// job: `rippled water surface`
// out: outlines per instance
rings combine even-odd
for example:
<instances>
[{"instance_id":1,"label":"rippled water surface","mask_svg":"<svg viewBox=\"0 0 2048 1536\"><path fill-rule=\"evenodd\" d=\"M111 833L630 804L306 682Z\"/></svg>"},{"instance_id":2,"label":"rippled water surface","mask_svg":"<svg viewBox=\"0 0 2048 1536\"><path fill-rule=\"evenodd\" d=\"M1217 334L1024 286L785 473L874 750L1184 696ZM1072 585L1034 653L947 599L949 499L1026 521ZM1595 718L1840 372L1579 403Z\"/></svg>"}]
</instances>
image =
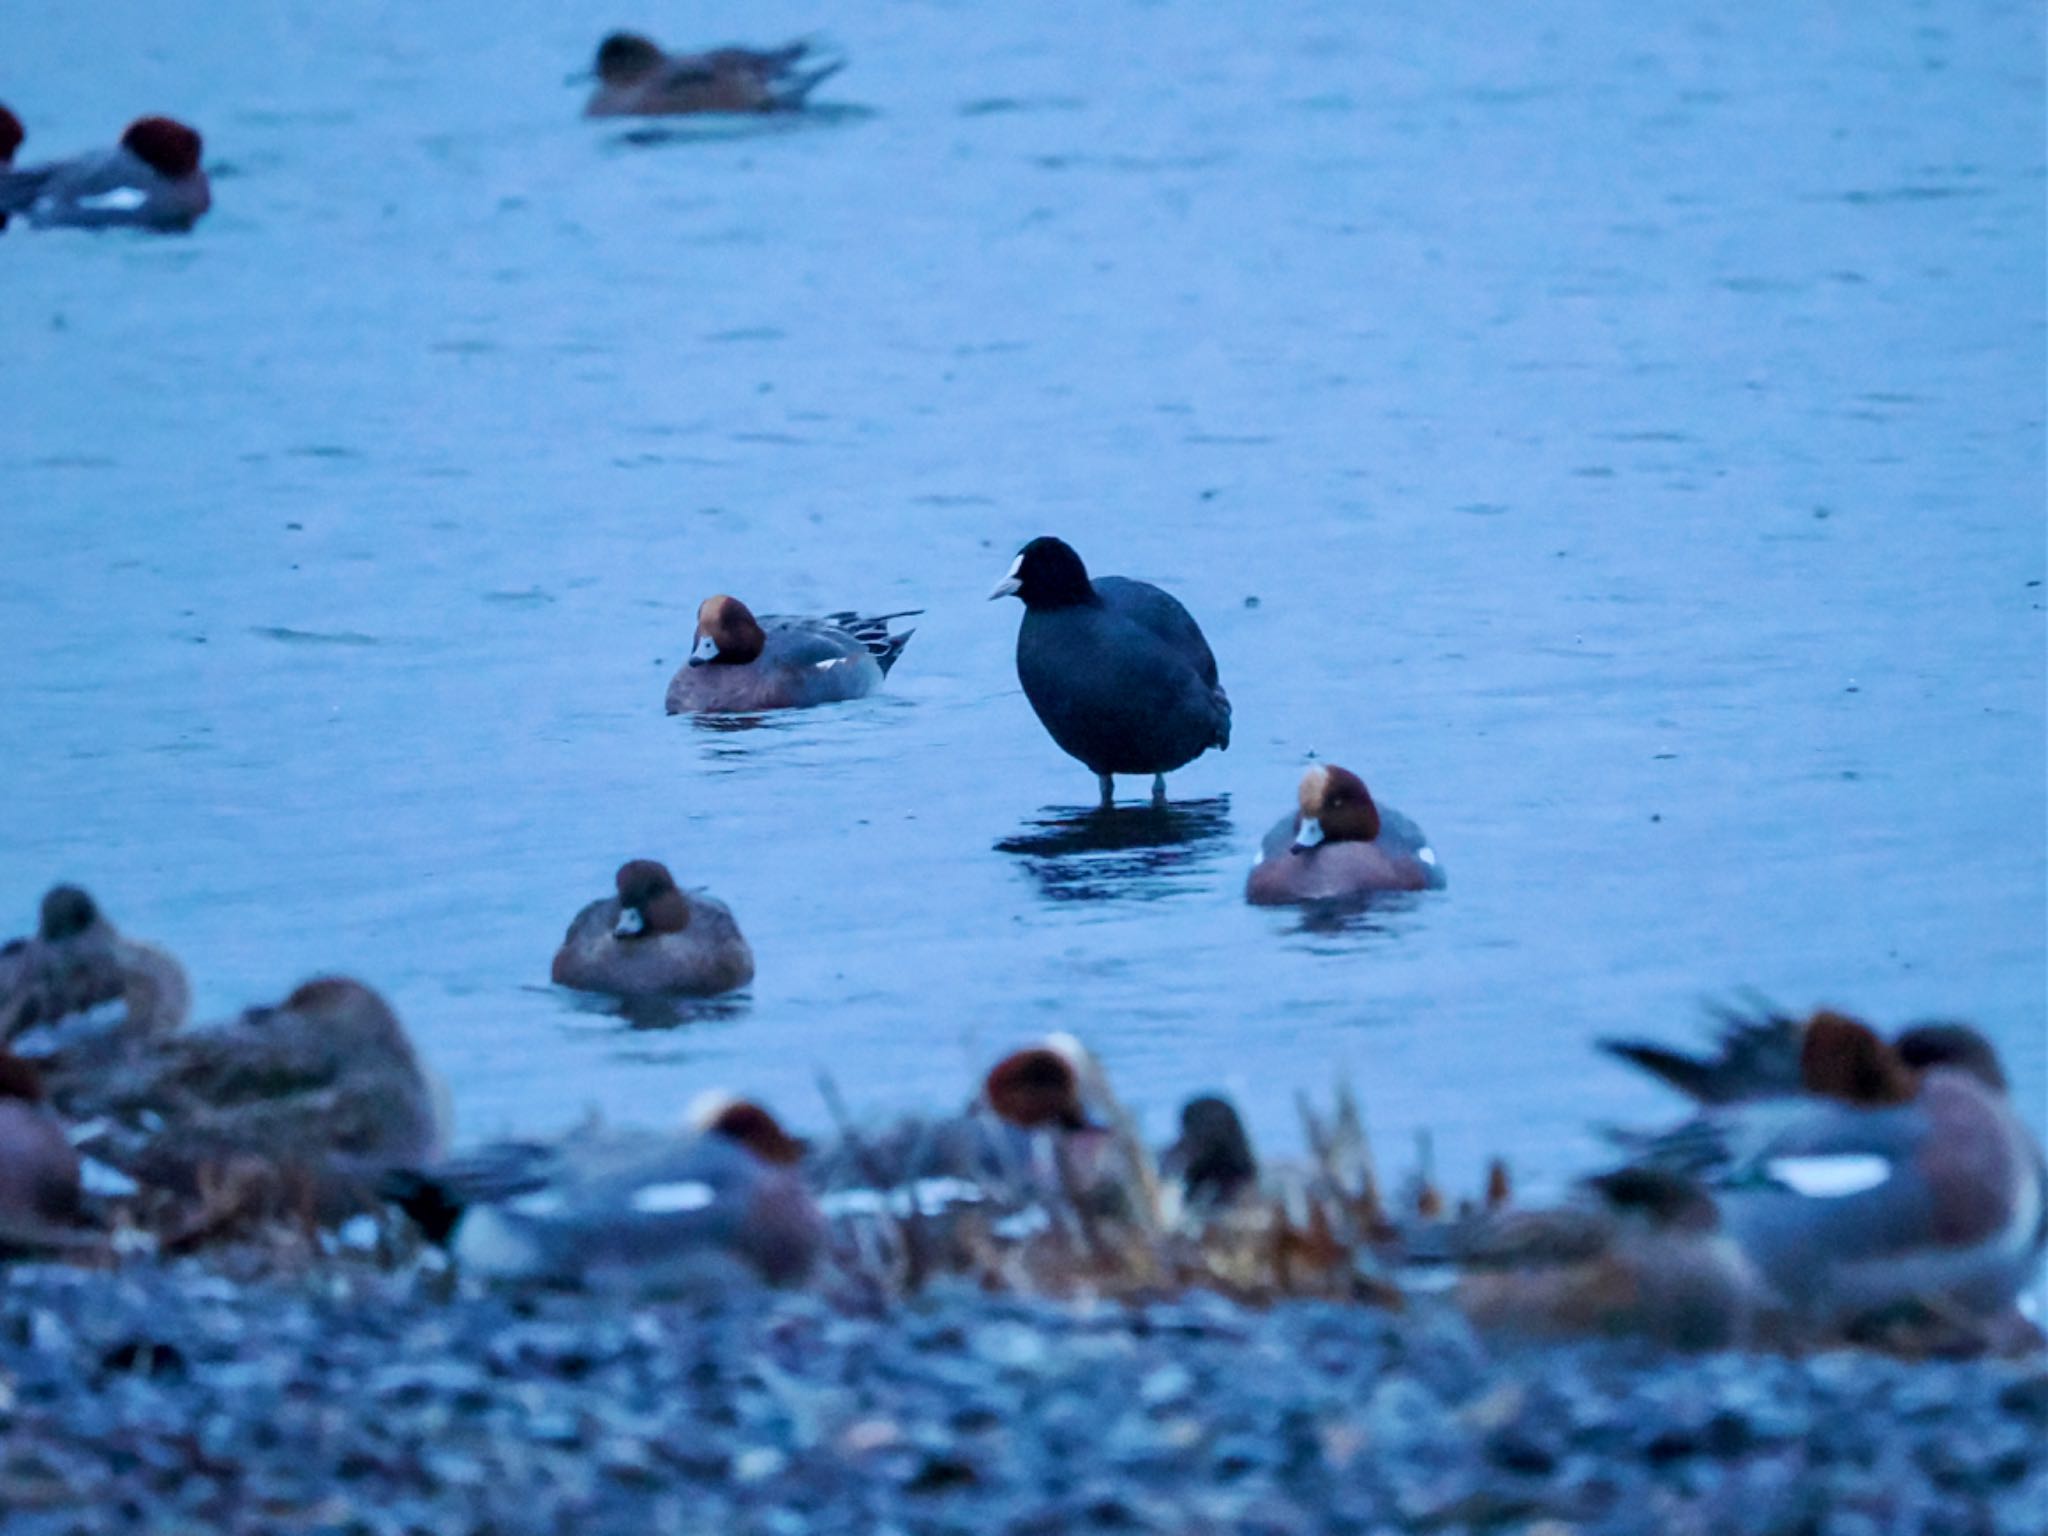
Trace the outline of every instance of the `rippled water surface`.
<instances>
[{"instance_id":1,"label":"rippled water surface","mask_svg":"<svg viewBox=\"0 0 2048 1536\"><path fill-rule=\"evenodd\" d=\"M451 1083L464 1134L557 1127L588 1107L659 1121L709 1082L759 1090L815 1126L821 1067L861 1106L957 1102L991 1049L1055 1025L1084 1034L1157 1130L1186 1090L1222 1085L1291 1137L1293 1092L1351 1073L1387 1140L1429 1125L1454 1169L1501 1143L1544 1178L1588 1157L1587 1124L1668 1107L1586 1046L1600 1032L1695 1030L1700 1001L1749 985L1787 1003L1981 1019L2044 1119L2044 200L2041 13L2031 5L872 4L673 7L637 18L679 42L774 38L828 22L852 60L818 117L630 136L580 120L569 74L619 13L554 3L327 5L228 0L212 7L27 6L0 17L0 88L46 153L102 140L143 109L185 114L206 130L217 210L190 239L0 236L0 898L18 930L51 879L86 881L127 928L175 947L213 1014L342 967L387 989ZM1205 625L1237 711L1234 746L1175 775L1173 810L1090 817L1094 782L1039 730L1014 682L1015 605L982 601L1019 542L1062 532L1096 568L1167 584ZM729 899L760 960L750 995L676 1029L637 1029L545 985L567 918L640 853ZM712 590L772 611L927 609L885 694L733 729L664 717L663 686ZM1347 764L1431 832L1450 888L1341 922L1246 908L1243 874L1311 753Z\"/></svg>"}]
</instances>

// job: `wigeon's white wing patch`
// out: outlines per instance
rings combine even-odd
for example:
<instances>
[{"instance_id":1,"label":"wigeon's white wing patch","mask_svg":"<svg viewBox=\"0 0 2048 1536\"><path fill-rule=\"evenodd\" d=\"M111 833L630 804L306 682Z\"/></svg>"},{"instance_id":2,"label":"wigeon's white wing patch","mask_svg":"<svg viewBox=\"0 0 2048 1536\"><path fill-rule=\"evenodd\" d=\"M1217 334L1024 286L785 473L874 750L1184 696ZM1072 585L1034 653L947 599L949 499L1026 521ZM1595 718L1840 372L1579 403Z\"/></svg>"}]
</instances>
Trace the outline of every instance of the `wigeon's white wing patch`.
<instances>
[{"instance_id":1,"label":"wigeon's white wing patch","mask_svg":"<svg viewBox=\"0 0 2048 1536\"><path fill-rule=\"evenodd\" d=\"M813 664L814 670L824 671L831 668L848 664L855 659L850 657L835 657L819 661Z\"/></svg>"},{"instance_id":2,"label":"wigeon's white wing patch","mask_svg":"<svg viewBox=\"0 0 2048 1536\"><path fill-rule=\"evenodd\" d=\"M134 1195L140 1187L134 1179L117 1169L92 1157L80 1158L80 1186L88 1193L101 1198L124 1198Z\"/></svg>"},{"instance_id":3,"label":"wigeon's white wing patch","mask_svg":"<svg viewBox=\"0 0 2048 1536\"><path fill-rule=\"evenodd\" d=\"M1418 850L1417 857L1419 861L1428 866L1435 867L1438 861L1433 849L1425 845Z\"/></svg>"},{"instance_id":4,"label":"wigeon's white wing patch","mask_svg":"<svg viewBox=\"0 0 2048 1536\"><path fill-rule=\"evenodd\" d=\"M141 208L148 200L147 195L142 189L131 187L117 187L101 193L81 197L77 199L77 206L94 211L109 211L128 212Z\"/></svg>"},{"instance_id":5,"label":"wigeon's white wing patch","mask_svg":"<svg viewBox=\"0 0 2048 1536\"><path fill-rule=\"evenodd\" d=\"M550 1189L541 1189L516 1197L506 1203L506 1209L513 1214L536 1219L544 1219L560 1215L566 1210L566 1203L560 1192Z\"/></svg>"},{"instance_id":6,"label":"wigeon's white wing patch","mask_svg":"<svg viewBox=\"0 0 2048 1536\"><path fill-rule=\"evenodd\" d=\"M674 1214L707 1208L714 1203L717 1194L710 1185L700 1180L687 1180L646 1185L634 1191L630 1204L636 1212L649 1215Z\"/></svg>"},{"instance_id":7,"label":"wigeon's white wing patch","mask_svg":"<svg viewBox=\"0 0 2048 1536\"><path fill-rule=\"evenodd\" d=\"M1010 1241L1022 1240L1050 1230L1051 1218L1042 1207L1032 1206L993 1224L992 1230L997 1236Z\"/></svg>"},{"instance_id":8,"label":"wigeon's white wing patch","mask_svg":"<svg viewBox=\"0 0 2048 1536\"><path fill-rule=\"evenodd\" d=\"M1816 1199L1837 1199L1874 1190L1890 1179L1893 1165L1889 1159L1873 1154L1841 1154L1820 1156L1795 1156L1772 1159L1765 1164L1765 1171L1771 1180L1804 1197Z\"/></svg>"},{"instance_id":9,"label":"wigeon's white wing patch","mask_svg":"<svg viewBox=\"0 0 2048 1536\"><path fill-rule=\"evenodd\" d=\"M936 1215L950 1205L976 1203L986 1199L986 1191L971 1181L949 1177L935 1177L914 1181L909 1188L884 1191L868 1188L833 1191L818 1198L818 1207L829 1217L873 1216L886 1212L900 1216L910 1215L913 1205L920 1214Z\"/></svg>"}]
</instances>

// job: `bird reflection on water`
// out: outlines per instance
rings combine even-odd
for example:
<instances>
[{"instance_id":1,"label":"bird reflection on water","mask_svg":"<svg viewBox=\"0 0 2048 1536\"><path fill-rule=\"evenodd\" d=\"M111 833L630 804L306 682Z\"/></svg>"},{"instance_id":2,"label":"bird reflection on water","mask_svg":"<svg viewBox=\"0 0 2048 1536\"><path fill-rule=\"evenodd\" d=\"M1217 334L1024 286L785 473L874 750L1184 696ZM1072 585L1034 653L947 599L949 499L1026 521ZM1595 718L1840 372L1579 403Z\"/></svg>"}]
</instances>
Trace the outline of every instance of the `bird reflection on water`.
<instances>
[{"instance_id":1,"label":"bird reflection on water","mask_svg":"<svg viewBox=\"0 0 2048 1536\"><path fill-rule=\"evenodd\" d=\"M995 850L1016 855L1052 901L1150 900L1213 884L1212 870L1231 841L1228 795L1202 800L1107 807L1045 806L1016 833L995 843Z\"/></svg>"}]
</instances>

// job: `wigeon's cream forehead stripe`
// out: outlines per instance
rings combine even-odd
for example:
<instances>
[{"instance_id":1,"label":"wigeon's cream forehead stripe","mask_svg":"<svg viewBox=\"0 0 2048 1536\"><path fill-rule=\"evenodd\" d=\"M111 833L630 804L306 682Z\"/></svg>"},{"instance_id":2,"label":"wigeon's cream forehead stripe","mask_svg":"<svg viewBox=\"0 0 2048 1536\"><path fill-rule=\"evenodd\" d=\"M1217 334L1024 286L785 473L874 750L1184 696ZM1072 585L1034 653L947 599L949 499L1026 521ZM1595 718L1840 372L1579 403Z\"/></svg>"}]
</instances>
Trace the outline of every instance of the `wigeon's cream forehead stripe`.
<instances>
[{"instance_id":1,"label":"wigeon's cream forehead stripe","mask_svg":"<svg viewBox=\"0 0 2048 1536\"><path fill-rule=\"evenodd\" d=\"M715 1202L715 1190L700 1179L647 1185L635 1190L631 1198L632 1208L637 1212L651 1215L680 1213L707 1208Z\"/></svg>"}]
</instances>

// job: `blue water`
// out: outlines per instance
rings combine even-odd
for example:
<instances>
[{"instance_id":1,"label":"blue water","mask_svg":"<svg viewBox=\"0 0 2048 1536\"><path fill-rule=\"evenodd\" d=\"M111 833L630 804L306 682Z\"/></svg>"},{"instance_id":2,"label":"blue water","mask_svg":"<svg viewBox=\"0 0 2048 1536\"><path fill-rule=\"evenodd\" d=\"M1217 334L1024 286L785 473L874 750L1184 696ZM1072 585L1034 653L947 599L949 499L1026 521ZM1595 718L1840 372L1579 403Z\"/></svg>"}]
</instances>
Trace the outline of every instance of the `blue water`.
<instances>
[{"instance_id":1,"label":"blue water","mask_svg":"<svg viewBox=\"0 0 2048 1536\"><path fill-rule=\"evenodd\" d=\"M828 22L852 60L815 121L696 126L646 142L579 120L570 73L621 14L549 3L323 6L230 0L211 7L15 6L0 21L0 93L30 124L29 157L108 140L139 111L177 112L206 131L217 209L189 239L0 236L0 903L19 930L52 879L88 882L118 921L186 958L204 1016L273 997L314 970L353 970L389 993L452 1088L463 1136L558 1127L589 1108L660 1123L708 1083L755 1091L815 1128L822 1068L863 1108L959 1103L992 1051L1056 1025L1085 1036L1154 1130L1193 1088L1232 1090L1270 1140L1296 1142L1292 1095L1348 1073L1396 1162L1424 1126L1457 1176L1498 1147L1541 1183L1592 1157L1589 1121L1658 1115L1667 1102L1587 1049L1603 1031L1689 1036L1703 1001L1752 986L1790 1006L1976 1018L2003 1044L2037 1123L2048 1119L2048 642L2044 642L2044 143L2041 10L2025 4L1439 6L905 3L846 11L712 4L645 18L675 42L768 41ZM1175 776L1173 818L1075 825L1095 785L1045 739L1014 683L1015 606L981 600L1024 538L1063 533L1095 567L1168 585L1205 625L1237 712L1234 745ZM672 1030L639 1030L545 985L561 929L628 855L654 855L731 902L760 961L748 999ZM884 695L729 731L662 715L699 599L723 589L766 611L928 609ZM1449 890L1336 926L1243 905L1242 876L1312 752L1349 766L1432 834Z\"/></svg>"}]
</instances>

